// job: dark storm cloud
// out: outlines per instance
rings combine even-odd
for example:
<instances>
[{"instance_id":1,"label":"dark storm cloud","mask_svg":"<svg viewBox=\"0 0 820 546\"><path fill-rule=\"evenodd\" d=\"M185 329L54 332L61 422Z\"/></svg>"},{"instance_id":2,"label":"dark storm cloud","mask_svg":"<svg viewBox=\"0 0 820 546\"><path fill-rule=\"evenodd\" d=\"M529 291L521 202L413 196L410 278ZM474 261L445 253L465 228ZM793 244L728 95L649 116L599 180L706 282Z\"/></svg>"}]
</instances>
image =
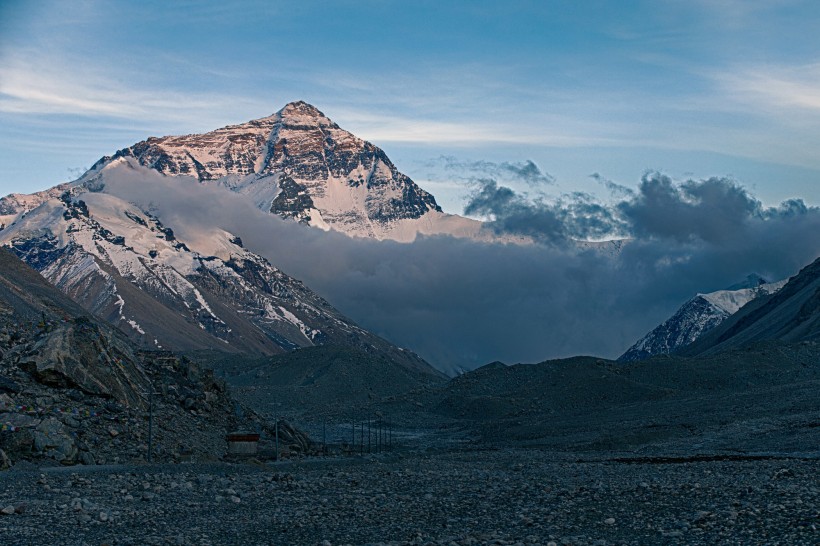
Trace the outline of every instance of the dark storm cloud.
<instances>
[{"instance_id":1,"label":"dark storm cloud","mask_svg":"<svg viewBox=\"0 0 820 546\"><path fill-rule=\"evenodd\" d=\"M506 234L530 238L541 243L564 244L570 239L598 239L625 235L625 226L614 210L598 203L589 194L577 192L563 196L553 203L541 197L532 199L505 186L499 186L495 180L483 179L475 182L477 188L471 195L464 209L465 215L483 217L488 219L486 226L498 234Z\"/></svg>"},{"instance_id":2,"label":"dark storm cloud","mask_svg":"<svg viewBox=\"0 0 820 546\"><path fill-rule=\"evenodd\" d=\"M689 181L677 186L668 176L657 173L650 173L643 176L637 196L618 205L619 210L630 223L635 236L668 238L683 241L695 238L711 242L729 239L744 229L746 223L760 214L762 204L749 195L746 190L729 180L714 178L699 182Z\"/></svg>"},{"instance_id":3,"label":"dark storm cloud","mask_svg":"<svg viewBox=\"0 0 820 546\"><path fill-rule=\"evenodd\" d=\"M784 279L820 255L820 212L797 201L766 210L740 186L727 181L689 182L677 185L657 175L647 175L638 195L607 208L582 194L567 197L563 206L530 203L497 183L486 180L471 203L477 210L503 216L506 228L514 232L545 234L535 239L551 241L546 234L567 238L586 221L601 228L609 222L633 222L637 236L617 253L611 243L580 247L570 244L493 244L442 237L421 238L411 244L350 238L287 222L253 207L244 198L227 191L178 178L140 176L107 189L142 204L151 203L164 222L182 238L205 225L216 225L241 236L246 246L314 289L356 322L399 345L413 350L441 369L471 368L497 359L514 364L585 353L614 358L696 293L721 289L755 272L769 279ZM662 207L669 228L650 207ZM708 212L728 215L729 219L710 219ZM705 222L707 226L692 226L686 222ZM594 218L582 220L589 211Z\"/></svg>"},{"instance_id":4,"label":"dark storm cloud","mask_svg":"<svg viewBox=\"0 0 820 546\"><path fill-rule=\"evenodd\" d=\"M596 240L618 238L626 238L629 234L626 225L615 210L596 201L595 197L579 191L560 197L553 207L562 219L572 238L578 240Z\"/></svg>"},{"instance_id":5,"label":"dark storm cloud","mask_svg":"<svg viewBox=\"0 0 820 546\"><path fill-rule=\"evenodd\" d=\"M543 184L550 184L554 183L553 177L545 173L530 159L520 163L512 163L504 162L498 165L500 168L512 174L532 186L537 186Z\"/></svg>"},{"instance_id":6,"label":"dark storm cloud","mask_svg":"<svg viewBox=\"0 0 820 546\"><path fill-rule=\"evenodd\" d=\"M567 237L564 223L552 208L538 201L530 201L516 193L508 187L500 186L492 179L477 180L479 187L472 195L463 212L469 216L479 216L492 218L487 225L497 233L506 233L512 235L530 237L544 243L564 243Z\"/></svg>"},{"instance_id":7,"label":"dark storm cloud","mask_svg":"<svg viewBox=\"0 0 820 546\"><path fill-rule=\"evenodd\" d=\"M802 199L790 199L783 202L776 208L771 208L763 211L764 216L768 218L785 217L795 217L806 214L811 210L804 202Z\"/></svg>"},{"instance_id":8,"label":"dark storm cloud","mask_svg":"<svg viewBox=\"0 0 820 546\"><path fill-rule=\"evenodd\" d=\"M690 180L678 185L667 176L659 173L648 173L642 178L637 196L619 203L616 207L630 225L633 235L638 238L672 239L679 242L698 240L716 244L733 244L766 221L770 227L785 219L817 214L819 209L806 207L802 200L792 199L775 208L766 208L743 187L731 179L715 178L699 181Z\"/></svg>"},{"instance_id":9,"label":"dark storm cloud","mask_svg":"<svg viewBox=\"0 0 820 546\"><path fill-rule=\"evenodd\" d=\"M488 179L475 181L476 188L465 207L465 214L488 218L487 226L497 233L530 237L539 242L554 242L566 239L596 239L629 238L635 241L655 239L672 240L679 244L697 241L721 245L733 244L740 238L746 237L755 226L765 221L770 226L779 220L817 214L819 209L807 207L801 199L788 200L777 207L766 208L743 187L731 179L713 178L699 181L689 180L679 184L661 173L646 173L642 179L638 191L613 204L603 204L587 193L575 192L550 201L542 197L532 198Z\"/></svg>"}]
</instances>

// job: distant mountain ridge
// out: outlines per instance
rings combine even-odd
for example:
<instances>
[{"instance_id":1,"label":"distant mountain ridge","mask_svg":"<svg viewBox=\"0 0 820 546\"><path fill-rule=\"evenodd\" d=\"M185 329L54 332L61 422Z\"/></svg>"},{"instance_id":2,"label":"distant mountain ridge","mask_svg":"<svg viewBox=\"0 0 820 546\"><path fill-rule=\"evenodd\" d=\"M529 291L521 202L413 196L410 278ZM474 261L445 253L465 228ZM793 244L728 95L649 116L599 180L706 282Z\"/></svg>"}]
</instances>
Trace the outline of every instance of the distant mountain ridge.
<instances>
[{"instance_id":1,"label":"distant mountain ridge","mask_svg":"<svg viewBox=\"0 0 820 546\"><path fill-rule=\"evenodd\" d=\"M679 353L685 356L709 355L757 342L776 341L791 343L800 342L820 342L820 257L787 281L781 289L751 302L727 320L690 345L682 349Z\"/></svg>"},{"instance_id":2,"label":"distant mountain ridge","mask_svg":"<svg viewBox=\"0 0 820 546\"><path fill-rule=\"evenodd\" d=\"M786 280L767 284L764 279L756 275L750 275L745 281L732 286L725 290L697 295L685 303L668 319L648 333L619 357L617 361L624 362L642 360L657 355L673 353L695 341L734 314L745 305L756 298L776 292L785 284Z\"/></svg>"}]
</instances>

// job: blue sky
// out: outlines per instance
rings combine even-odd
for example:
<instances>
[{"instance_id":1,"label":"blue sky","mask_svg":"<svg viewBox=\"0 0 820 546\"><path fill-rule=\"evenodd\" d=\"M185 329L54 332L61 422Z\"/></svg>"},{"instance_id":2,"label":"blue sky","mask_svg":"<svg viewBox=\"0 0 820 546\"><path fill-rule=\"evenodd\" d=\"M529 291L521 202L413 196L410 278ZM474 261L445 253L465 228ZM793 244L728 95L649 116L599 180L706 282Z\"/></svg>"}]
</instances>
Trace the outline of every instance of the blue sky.
<instances>
[{"instance_id":1,"label":"blue sky","mask_svg":"<svg viewBox=\"0 0 820 546\"><path fill-rule=\"evenodd\" d=\"M605 194L604 188L589 176L593 173L627 186L636 186L646 169L660 170L677 179L732 176L769 205L793 196L820 205L820 2L794 0L728 0L432 2L381 1L287 2L68 2L1 0L0 5L0 193L36 191L70 179L101 156L150 136L199 132L268 115L291 100L311 101L341 126L384 148L399 168L437 196L447 211L458 212L470 188L440 160L508 162L531 160L556 179L552 192L588 191Z\"/></svg>"}]
</instances>

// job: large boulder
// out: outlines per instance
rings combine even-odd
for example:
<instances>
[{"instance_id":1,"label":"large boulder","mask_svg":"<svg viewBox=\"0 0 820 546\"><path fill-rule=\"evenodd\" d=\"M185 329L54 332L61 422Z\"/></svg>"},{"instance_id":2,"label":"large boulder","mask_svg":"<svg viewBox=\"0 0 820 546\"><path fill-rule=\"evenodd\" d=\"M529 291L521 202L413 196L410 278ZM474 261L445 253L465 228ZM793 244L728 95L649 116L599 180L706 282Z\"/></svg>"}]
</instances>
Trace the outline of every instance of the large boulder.
<instances>
[{"instance_id":1,"label":"large boulder","mask_svg":"<svg viewBox=\"0 0 820 546\"><path fill-rule=\"evenodd\" d=\"M142 368L130 348L113 336L108 336L97 326L82 319L77 319L50 332L37 342L30 353L20 358L19 365L41 383L50 386L63 388L76 387L89 394L98 395L112 398L127 406L140 406L144 403L141 393L150 390L150 384Z\"/></svg>"},{"instance_id":2,"label":"large boulder","mask_svg":"<svg viewBox=\"0 0 820 546\"><path fill-rule=\"evenodd\" d=\"M49 418L42 421L33 432L33 445L35 453L45 456L63 464L74 464L77 460L79 450L75 440L60 421L54 418Z\"/></svg>"}]
</instances>

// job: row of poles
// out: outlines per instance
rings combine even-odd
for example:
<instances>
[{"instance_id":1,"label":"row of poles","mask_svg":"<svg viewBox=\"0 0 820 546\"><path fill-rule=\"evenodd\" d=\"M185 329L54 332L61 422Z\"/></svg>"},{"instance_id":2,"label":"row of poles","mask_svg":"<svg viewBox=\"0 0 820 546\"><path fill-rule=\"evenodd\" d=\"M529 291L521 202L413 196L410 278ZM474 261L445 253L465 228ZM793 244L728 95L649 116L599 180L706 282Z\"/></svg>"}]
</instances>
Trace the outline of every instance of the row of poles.
<instances>
[{"instance_id":1,"label":"row of poles","mask_svg":"<svg viewBox=\"0 0 820 546\"><path fill-rule=\"evenodd\" d=\"M363 419L358 422L354 411L351 422L351 437L350 452L355 453L357 446L360 454L369 453L379 453L393 449L393 428L391 423L381 418L377 419ZM327 429L327 418L322 421L322 455L328 455ZM274 430L275 452L275 459L279 461L279 426L280 418L276 416Z\"/></svg>"},{"instance_id":2,"label":"row of poles","mask_svg":"<svg viewBox=\"0 0 820 546\"><path fill-rule=\"evenodd\" d=\"M388 450L392 450L393 444L393 428L391 423L381 418L375 419L370 418L358 420L354 410L351 420L350 452L354 453L358 449L361 454L368 453L380 453ZM325 419L322 424L322 454L328 454L327 428L327 420Z\"/></svg>"},{"instance_id":3,"label":"row of poles","mask_svg":"<svg viewBox=\"0 0 820 546\"><path fill-rule=\"evenodd\" d=\"M379 453L383 451L392 449L393 431L392 426L389 421L384 421L381 417L375 420L369 418L358 421L359 433L359 450L361 454L365 453L365 425L367 428L367 447L366 452L370 453L374 452ZM357 445L356 440L357 421L355 410L352 415L351 426L351 449L354 453ZM323 445L326 446L326 432L323 439ZM325 432L324 425L323 426L323 432Z\"/></svg>"}]
</instances>

